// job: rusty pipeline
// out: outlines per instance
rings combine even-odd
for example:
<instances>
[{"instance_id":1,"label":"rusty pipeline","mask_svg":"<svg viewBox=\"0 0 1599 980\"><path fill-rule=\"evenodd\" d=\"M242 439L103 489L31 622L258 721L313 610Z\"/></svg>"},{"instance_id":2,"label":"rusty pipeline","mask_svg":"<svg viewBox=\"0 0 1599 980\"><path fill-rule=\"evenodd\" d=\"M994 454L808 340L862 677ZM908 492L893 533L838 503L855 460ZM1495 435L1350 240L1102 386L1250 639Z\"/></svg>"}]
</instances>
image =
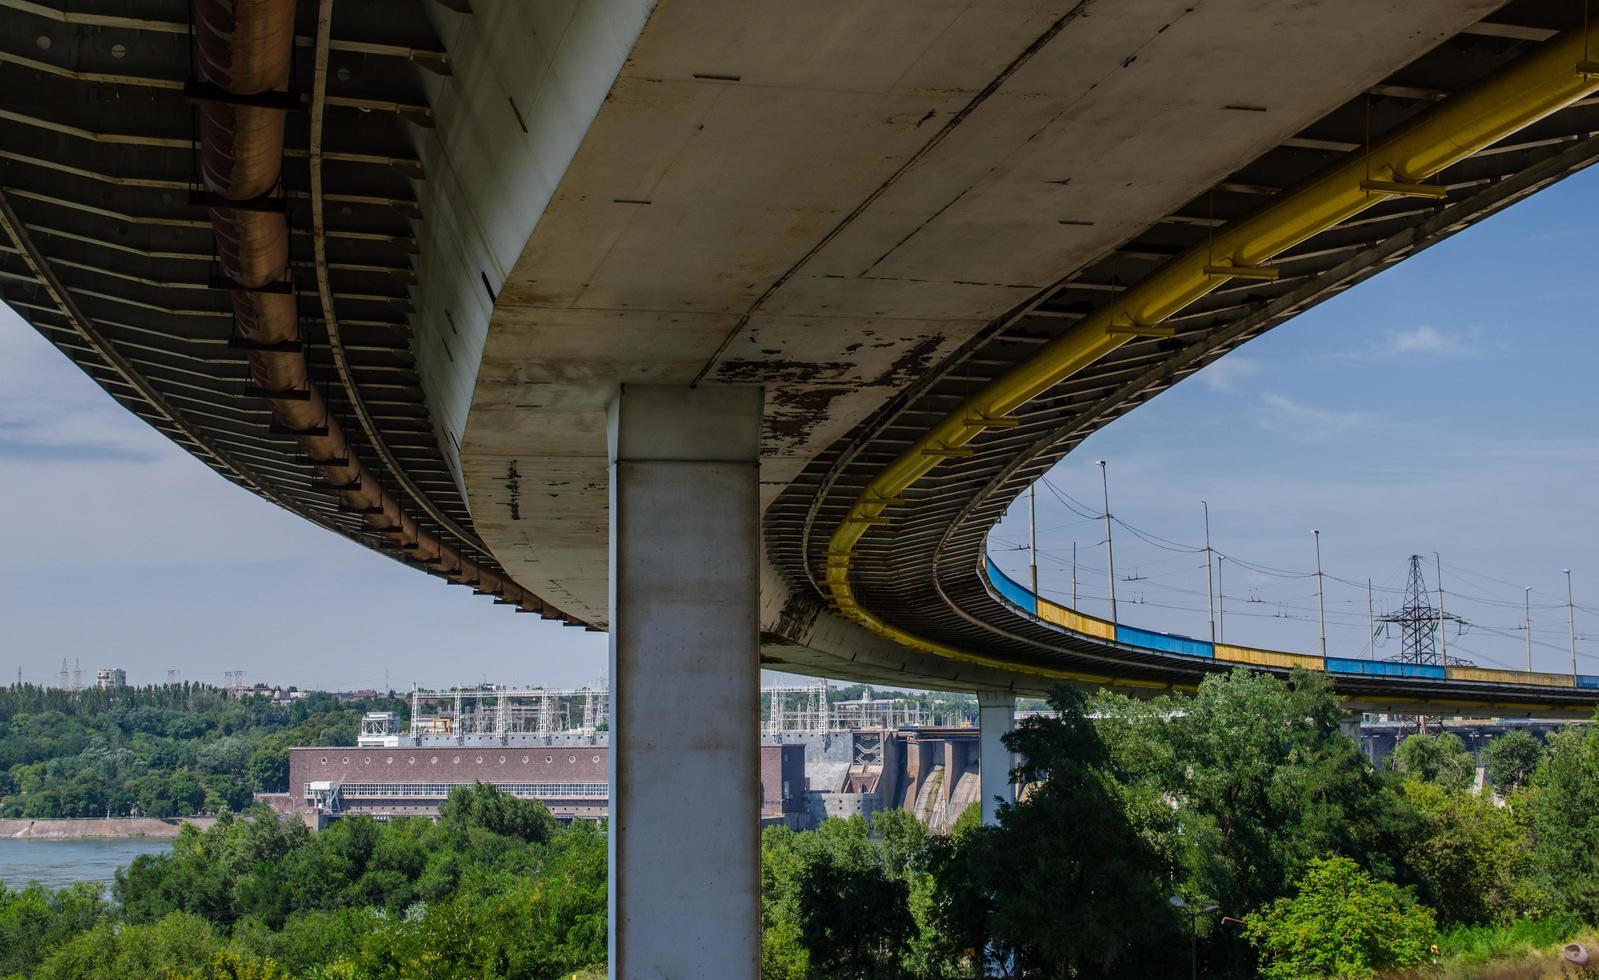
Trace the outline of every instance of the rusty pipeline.
<instances>
[{"instance_id":1,"label":"rusty pipeline","mask_svg":"<svg viewBox=\"0 0 1599 980\"><path fill-rule=\"evenodd\" d=\"M505 576L490 572L411 518L358 458L345 432L312 382L299 333L297 301L292 294L255 291L289 278L289 230L284 211L262 206L279 188L284 145L285 109L213 99L204 101L200 112L201 172L205 187L215 197L209 210L222 271L242 288L231 290L237 336L247 345L250 381L266 392L276 421L290 433L351 510L361 513L372 527L433 572L517 604L521 609L567 619ZM294 0L197 0L194 7L196 62L201 81L236 97L288 92L294 48Z\"/></svg>"}]
</instances>

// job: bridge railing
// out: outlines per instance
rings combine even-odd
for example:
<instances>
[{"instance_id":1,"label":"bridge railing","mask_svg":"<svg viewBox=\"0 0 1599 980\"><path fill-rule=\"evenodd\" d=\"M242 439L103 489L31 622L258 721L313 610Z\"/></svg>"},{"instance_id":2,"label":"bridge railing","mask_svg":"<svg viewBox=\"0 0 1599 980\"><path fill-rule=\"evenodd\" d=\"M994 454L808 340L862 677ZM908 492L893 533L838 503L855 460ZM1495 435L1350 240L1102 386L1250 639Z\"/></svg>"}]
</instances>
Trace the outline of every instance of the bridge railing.
<instances>
[{"instance_id":1,"label":"bridge railing","mask_svg":"<svg viewBox=\"0 0 1599 980\"><path fill-rule=\"evenodd\" d=\"M1006 575L991 558L984 558L984 579L990 594L1023 615L1048 624L1064 632L1150 653L1280 669L1304 668L1339 675L1410 678L1537 687L1599 689L1599 675L1565 674L1460 666L1446 666L1336 657L1245 647L1144 629L1089 616L1043 597Z\"/></svg>"}]
</instances>

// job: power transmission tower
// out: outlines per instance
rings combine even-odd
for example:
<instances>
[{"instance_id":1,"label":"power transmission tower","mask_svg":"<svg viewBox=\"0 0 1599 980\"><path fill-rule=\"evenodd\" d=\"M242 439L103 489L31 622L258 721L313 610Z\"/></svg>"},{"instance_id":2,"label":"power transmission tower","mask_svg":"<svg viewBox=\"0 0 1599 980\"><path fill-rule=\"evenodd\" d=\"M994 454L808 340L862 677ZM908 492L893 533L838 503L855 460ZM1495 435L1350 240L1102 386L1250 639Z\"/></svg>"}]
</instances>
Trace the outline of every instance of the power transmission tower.
<instances>
[{"instance_id":1,"label":"power transmission tower","mask_svg":"<svg viewBox=\"0 0 1599 980\"><path fill-rule=\"evenodd\" d=\"M1389 626L1398 625L1401 632L1401 652L1388 660L1406 663L1434 665L1445 665L1447 656L1439 651L1438 638L1448 622L1461 627L1470 625L1457 615L1437 609L1432 605L1422 569L1421 556L1411 555L1409 576L1401 609L1376 617L1376 622ZM1451 656L1447 658L1447 664L1470 665L1469 661Z\"/></svg>"}]
</instances>

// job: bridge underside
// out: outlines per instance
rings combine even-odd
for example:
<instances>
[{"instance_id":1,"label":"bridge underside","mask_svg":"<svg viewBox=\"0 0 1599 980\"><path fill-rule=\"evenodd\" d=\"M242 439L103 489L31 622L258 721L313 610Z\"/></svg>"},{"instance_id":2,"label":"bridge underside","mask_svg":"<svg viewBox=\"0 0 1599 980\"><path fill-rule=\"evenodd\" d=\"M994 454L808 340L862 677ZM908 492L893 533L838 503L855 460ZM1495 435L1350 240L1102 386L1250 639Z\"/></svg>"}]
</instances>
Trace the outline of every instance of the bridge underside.
<instances>
[{"instance_id":1,"label":"bridge underside","mask_svg":"<svg viewBox=\"0 0 1599 980\"><path fill-rule=\"evenodd\" d=\"M849 570L855 597L883 625L980 658L948 658L872 633L835 611L826 581L828 542L872 478L969 396L1223 230L1550 43L1582 13L1558 0L1363 0L1271 6L1237 0L1124 4L1035 0L826 0L796 8L721 0L475 0L469 4L255 0L237 6L287 9L295 37L278 103L285 119L273 200L220 209L200 170L208 106L244 104L194 84L189 3L0 1L0 218L0 286L7 301L120 401L231 480L321 525L523 611L598 629L611 623L606 411L622 385L760 386L761 650L768 666L880 683L1038 693L1063 677L1145 691L1192 684L1221 665L1175 660L1054 630L997 599L982 574L984 538L1015 495L1092 432L1285 319L1589 164L1599 150L1599 106L1583 98L1446 169L1447 198L1393 197L1300 242L1276 258L1276 281L1231 280L1166 320L1171 336L1140 336L1058 383L908 489L889 520L862 537ZM237 322L273 291L237 281L216 236L252 206L283 214L285 254L293 336L267 345ZM1496 714L1588 703L1587 695L1339 678L1357 704L1457 703ZM284 360L303 372L293 392L266 383ZM325 406L320 424L305 425L303 401Z\"/></svg>"},{"instance_id":2,"label":"bridge underside","mask_svg":"<svg viewBox=\"0 0 1599 980\"><path fill-rule=\"evenodd\" d=\"M1599 152L1599 73L1569 0L1331 0L1269 5L1247 0L831 0L771 5L739 0L45 0L0 0L0 284L5 300L123 404L235 483L339 533L528 614L612 631L611 975L755 976L759 960L759 857L754 791L758 663L850 679L981 692L986 795L997 795L1013 698L1063 681L1146 693L1191 686L1226 664L1124 641L1120 623L1063 630L1005 597L984 571L984 538L1015 495L1094 430L1287 318L1590 163ZM1599 700L1599 687L1333 673L1351 707L1442 714L1578 714ZM1219 274L1202 249L1341 182L1334 205L1302 208L1255 258L1230 250ZM1378 155L1416 135L1437 163L1408 174ZM674 817L708 802L722 817L686 827ZM1132 304L1181 279L1167 303Z\"/></svg>"},{"instance_id":3,"label":"bridge underside","mask_svg":"<svg viewBox=\"0 0 1599 980\"><path fill-rule=\"evenodd\" d=\"M1065 636L996 602L980 575L985 535L1016 495L1093 431L1269 328L1592 162L1599 109L1580 102L1447 170L1447 200L1394 198L1301 243L1277 259L1277 281L1233 281L1171 318L1173 336L1134 340L1015 413L1021 424L987 436L911 490L886 526L872 528L857 553L852 584L863 605L888 624L989 658L980 665L907 649L835 615L824 586L827 540L871 478L962 400L1227 223L1252 213L1543 44L1573 16L1556 4L1309 5L1262 14L1257 5L948 4L905 11L902 4L828 5L781 25L743 4L665 4L653 12L498 295L460 453L474 516L495 553L519 579L593 622L608 621L602 413L619 385L762 384L768 398L761 457L764 658L768 666L869 682L1041 692L1063 674L1091 675L1137 691L1192 684L1221 665L1190 664ZM1462 712L1518 713L1551 702L1536 689L1519 701L1407 683L1339 680L1340 688L1374 708L1454 699ZM1576 692L1565 697L1586 712L1594 697Z\"/></svg>"}]
</instances>

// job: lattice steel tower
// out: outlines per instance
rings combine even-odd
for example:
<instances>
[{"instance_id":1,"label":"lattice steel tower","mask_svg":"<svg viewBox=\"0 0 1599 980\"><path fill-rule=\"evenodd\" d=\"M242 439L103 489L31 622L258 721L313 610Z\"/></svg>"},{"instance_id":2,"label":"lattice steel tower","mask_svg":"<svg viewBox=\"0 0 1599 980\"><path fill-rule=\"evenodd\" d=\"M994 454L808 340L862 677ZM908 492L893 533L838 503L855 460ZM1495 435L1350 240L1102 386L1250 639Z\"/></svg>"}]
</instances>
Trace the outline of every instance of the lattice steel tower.
<instances>
[{"instance_id":1,"label":"lattice steel tower","mask_svg":"<svg viewBox=\"0 0 1599 980\"><path fill-rule=\"evenodd\" d=\"M1438 649L1438 635L1449 621L1463 626L1467 625L1464 619L1433 606L1421 566L1421 555L1411 555L1409 576L1401 609L1376 617L1376 621L1385 625L1399 625L1401 632L1401 651L1397 656L1387 659L1406 663L1444 665L1446 658ZM1468 663L1450 655L1447 659L1448 664L1463 664Z\"/></svg>"}]
</instances>

